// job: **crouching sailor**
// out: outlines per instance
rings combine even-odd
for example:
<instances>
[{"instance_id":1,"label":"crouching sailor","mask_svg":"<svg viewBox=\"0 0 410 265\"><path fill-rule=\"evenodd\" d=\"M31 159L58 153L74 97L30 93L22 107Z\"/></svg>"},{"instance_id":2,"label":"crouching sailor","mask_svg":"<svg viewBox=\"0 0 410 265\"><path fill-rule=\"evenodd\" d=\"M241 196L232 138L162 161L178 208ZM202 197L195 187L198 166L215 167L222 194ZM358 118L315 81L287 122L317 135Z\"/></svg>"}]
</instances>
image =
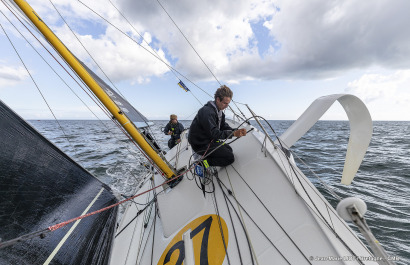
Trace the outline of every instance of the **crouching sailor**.
<instances>
[{"instance_id":1,"label":"crouching sailor","mask_svg":"<svg viewBox=\"0 0 410 265\"><path fill-rule=\"evenodd\" d=\"M180 123L178 122L177 115L173 114L171 114L169 123L165 126L164 131L164 132L166 135L170 135L171 137L168 142L168 147L171 149L177 144L181 141L180 136L184 129L184 126Z\"/></svg>"},{"instance_id":2,"label":"crouching sailor","mask_svg":"<svg viewBox=\"0 0 410 265\"><path fill-rule=\"evenodd\" d=\"M222 141L233 136L237 137L246 136L246 129L233 130L225 121L225 115L223 110L227 108L232 98L233 94L229 87L223 85L215 91L214 101L210 101L199 110L190 127L188 140L191 145L193 150L198 154L202 155L206 152L205 156L209 166L219 166L224 167L234 163L234 155L231 147L226 144L222 144Z\"/></svg>"}]
</instances>

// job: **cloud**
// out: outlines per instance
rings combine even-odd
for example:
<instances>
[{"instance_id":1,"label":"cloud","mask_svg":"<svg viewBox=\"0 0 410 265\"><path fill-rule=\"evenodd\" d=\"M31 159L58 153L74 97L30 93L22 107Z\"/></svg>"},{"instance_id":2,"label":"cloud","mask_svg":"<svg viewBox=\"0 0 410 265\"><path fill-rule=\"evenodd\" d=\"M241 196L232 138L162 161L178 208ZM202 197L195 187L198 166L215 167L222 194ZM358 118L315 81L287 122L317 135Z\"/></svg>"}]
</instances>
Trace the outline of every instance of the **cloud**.
<instances>
[{"instance_id":1,"label":"cloud","mask_svg":"<svg viewBox=\"0 0 410 265\"><path fill-rule=\"evenodd\" d=\"M410 114L409 110L410 100L410 70L399 70L390 74L366 74L360 77L360 78L349 83L346 92L357 96L363 100L371 111L373 118L379 120L390 119L394 117L399 120L410 120Z\"/></svg>"},{"instance_id":2,"label":"cloud","mask_svg":"<svg viewBox=\"0 0 410 265\"><path fill-rule=\"evenodd\" d=\"M365 68L376 65L392 69L408 68L410 64L410 19L406 12L410 9L410 2L402 0L392 2L385 0L374 2L329 1L323 0L304 2L298 1L280 0L275 2L267 1L226 1L215 3L207 1L180 1L178 6L163 2L164 6L212 70L218 75L225 79L243 80L248 79L278 79L282 78L311 79L335 77L351 69ZM121 1L120 7L131 17L165 45L172 56L178 58L177 66L197 78L211 77L206 69L180 34L155 1L128 1ZM261 56L258 52L258 41L252 29L252 25L259 22L268 30L271 43L269 50Z\"/></svg>"},{"instance_id":3,"label":"cloud","mask_svg":"<svg viewBox=\"0 0 410 265\"><path fill-rule=\"evenodd\" d=\"M28 77L28 74L24 67L16 67L10 66L0 65L0 88L3 87L13 86L17 84Z\"/></svg>"},{"instance_id":4,"label":"cloud","mask_svg":"<svg viewBox=\"0 0 410 265\"><path fill-rule=\"evenodd\" d=\"M410 69L410 17L407 13L410 8L410 2L405 0L390 1L386 0L354 2L350 1L324 0L309 1L283 0L272 1L256 0L195 1L183 0L174 3L159 1L180 29L176 27L157 1L112 1L115 5L154 48L167 63L172 62L174 67L195 81L213 80L212 75L179 31L181 30L214 74L221 80L236 83L245 80L306 79L325 79L337 77L351 70L378 66L388 69ZM83 5L75 1L65 0L53 0L56 6L105 71L115 80L129 80L133 82L145 82L153 76L162 76L170 70L147 52L131 41ZM88 56L79 48L76 40L62 23L58 15L48 2L33 1L33 5L47 20L65 42L83 59ZM83 1L87 5L109 21L141 43L140 37L109 1Z\"/></svg>"}]
</instances>

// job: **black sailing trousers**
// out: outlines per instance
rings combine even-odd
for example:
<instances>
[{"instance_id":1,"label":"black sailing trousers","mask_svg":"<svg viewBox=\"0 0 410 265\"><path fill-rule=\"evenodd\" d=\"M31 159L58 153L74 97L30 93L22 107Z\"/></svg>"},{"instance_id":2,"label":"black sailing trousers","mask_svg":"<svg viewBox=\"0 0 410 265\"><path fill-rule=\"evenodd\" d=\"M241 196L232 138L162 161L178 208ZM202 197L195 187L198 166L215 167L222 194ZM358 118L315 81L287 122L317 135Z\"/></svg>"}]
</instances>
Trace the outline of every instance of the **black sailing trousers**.
<instances>
[{"instance_id":1,"label":"black sailing trousers","mask_svg":"<svg viewBox=\"0 0 410 265\"><path fill-rule=\"evenodd\" d=\"M217 166L224 167L229 165L233 163L235 159L234 156L232 148L228 145L227 144L221 145L221 143L216 143L212 142L210 147L206 153L205 158L210 166ZM198 154L203 155L207 149L208 146L197 146L191 145L194 151ZM211 154L208 156L206 155Z\"/></svg>"}]
</instances>

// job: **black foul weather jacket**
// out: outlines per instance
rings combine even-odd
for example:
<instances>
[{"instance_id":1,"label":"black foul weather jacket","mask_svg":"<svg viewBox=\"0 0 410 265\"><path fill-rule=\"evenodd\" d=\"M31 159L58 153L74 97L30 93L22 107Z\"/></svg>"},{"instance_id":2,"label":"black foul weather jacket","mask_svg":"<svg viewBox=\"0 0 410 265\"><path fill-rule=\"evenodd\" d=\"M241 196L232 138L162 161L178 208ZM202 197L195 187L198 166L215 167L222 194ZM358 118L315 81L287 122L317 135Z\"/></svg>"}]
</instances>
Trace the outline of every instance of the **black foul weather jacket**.
<instances>
[{"instance_id":1,"label":"black foul weather jacket","mask_svg":"<svg viewBox=\"0 0 410 265\"><path fill-rule=\"evenodd\" d=\"M219 121L219 119L217 110L210 100L209 102L200 109L199 110L190 127L188 138L189 143L190 143L194 150L203 148L207 146L211 141L215 142L220 139L231 138L233 130L225 121L225 116L223 112Z\"/></svg>"},{"instance_id":2,"label":"black foul weather jacket","mask_svg":"<svg viewBox=\"0 0 410 265\"><path fill-rule=\"evenodd\" d=\"M184 126L180 123L172 124L170 121L165 127L163 131L167 136L169 131L171 131L172 132L171 137L171 139L176 140L180 139L180 135L184 130Z\"/></svg>"}]
</instances>

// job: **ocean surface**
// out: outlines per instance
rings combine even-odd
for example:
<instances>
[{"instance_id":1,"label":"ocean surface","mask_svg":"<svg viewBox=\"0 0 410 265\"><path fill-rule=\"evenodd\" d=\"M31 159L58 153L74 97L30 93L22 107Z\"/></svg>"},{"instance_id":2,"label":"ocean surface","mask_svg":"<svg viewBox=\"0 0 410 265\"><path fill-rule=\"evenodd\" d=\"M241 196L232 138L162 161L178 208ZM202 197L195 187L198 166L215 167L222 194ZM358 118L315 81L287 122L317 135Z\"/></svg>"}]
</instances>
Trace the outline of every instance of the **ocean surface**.
<instances>
[{"instance_id":1,"label":"ocean surface","mask_svg":"<svg viewBox=\"0 0 410 265\"><path fill-rule=\"evenodd\" d=\"M291 151L305 162L307 166L297 160L298 165L332 205L336 208L337 200L318 180L311 170L325 182L339 196L343 198L353 196L363 199L367 204L368 210L365 216L372 231L391 257L398 259L397 264L404 265L410 264L410 122L374 121L373 136L368 151L352 185L348 186L340 184L340 178L342 173L349 134L349 125L347 121L319 121L310 131L292 147ZM59 121L63 131L56 121L29 121L36 129L69 155L86 169L117 192L126 195L133 195L135 185L140 181L139 176L144 173L145 169L143 165L144 158L134 145L130 144L129 139L110 121L73 121ZM165 126L168 121L154 121L151 131L160 146L167 150L167 142L169 137L161 133L161 128ZM291 125L293 121L269 121L278 136ZM181 121L186 129L192 121ZM273 137L275 133L269 132Z\"/></svg>"}]
</instances>

